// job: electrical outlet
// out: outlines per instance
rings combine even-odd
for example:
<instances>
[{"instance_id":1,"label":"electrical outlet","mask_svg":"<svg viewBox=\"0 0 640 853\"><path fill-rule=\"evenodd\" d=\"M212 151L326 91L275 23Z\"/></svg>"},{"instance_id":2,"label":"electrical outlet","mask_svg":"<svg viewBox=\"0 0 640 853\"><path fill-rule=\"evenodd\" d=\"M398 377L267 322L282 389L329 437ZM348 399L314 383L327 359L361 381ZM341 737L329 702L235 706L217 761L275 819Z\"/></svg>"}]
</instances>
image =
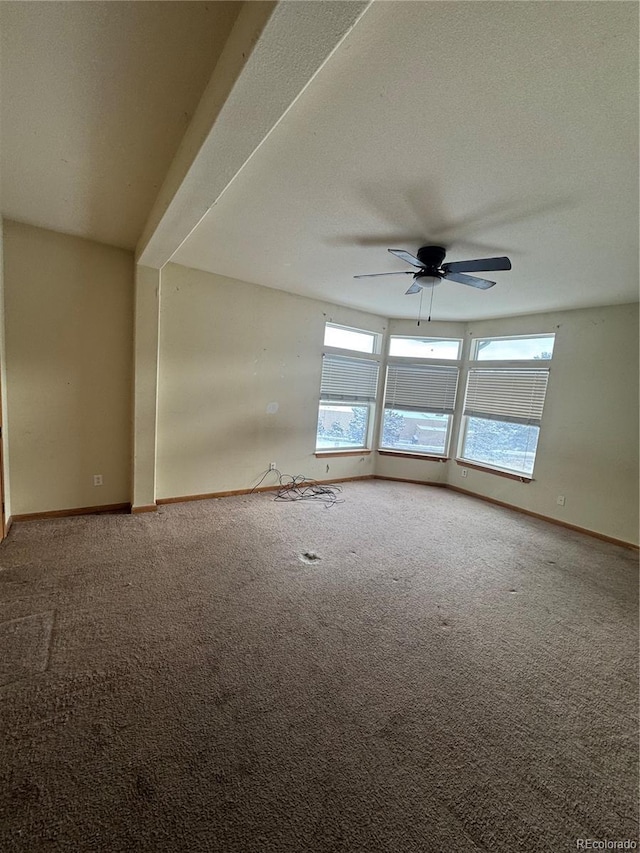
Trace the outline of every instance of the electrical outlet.
<instances>
[{"instance_id":1,"label":"electrical outlet","mask_svg":"<svg viewBox=\"0 0 640 853\"><path fill-rule=\"evenodd\" d=\"M557 498L557 504L561 506L564 506L565 504L565 496L561 495L560 494Z\"/></svg>"},{"instance_id":2,"label":"electrical outlet","mask_svg":"<svg viewBox=\"0 0 640 853\"><path fill-rule=\"evenodd\" d=\"M277 467L276 462L270 462L269 466L269 470L272 471L277 469Z\"/></svg>"},{"instance_id":3,"label":"electrical outlet","mask_svg":"<svg viewBox=\"0 0 640 853\"><path fill-rule=\"evenodd\" d=\"M462 468L461 471L461 476L464 478L466 478L468 472L466 468Z\"/></svg>"},{"instance_id":4,"label":"electrical outlet","mask_svg":"<svg viewBox=\"0 0 640 853\"><path fill-rule=\"evenodd\" d=\"M102 486L103 484L103 475L101 474L94 474L93 477L93 485L96 486Z\"/></svg>"}]
</instances>

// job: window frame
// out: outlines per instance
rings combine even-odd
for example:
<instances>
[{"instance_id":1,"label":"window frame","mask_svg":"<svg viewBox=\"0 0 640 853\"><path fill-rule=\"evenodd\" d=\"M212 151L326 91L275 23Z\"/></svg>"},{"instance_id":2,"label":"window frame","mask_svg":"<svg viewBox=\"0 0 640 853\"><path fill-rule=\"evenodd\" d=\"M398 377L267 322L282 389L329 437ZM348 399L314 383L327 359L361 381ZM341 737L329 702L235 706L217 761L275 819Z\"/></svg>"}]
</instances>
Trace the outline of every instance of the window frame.
<instances>
[{"instance_id":1,"label":"window frame","mask_svg":"<svg viewBox=\"0 0 640 853\"><path fill-rule=\"evenodd\" d=\"M316 426L315 449L313 454L317 457L355 455L363 455L371 453L375 428L376 409L380 394L380 375L383 362L382 349L383 333L339 324L332 321L326 321L324 325L325 332L328 326L354 332L365 334L373 337L373 352L369 353L359 350L354 350L326 345L323 334L322 360L326 355L377 363L378 370L375 399L371 401L355 400L327 400L322 398L322 381L319 391ZM322 405L352 406L367 409L367 422L365 432L365 444L356 446L338 447L318 447L318 425L320 421L320 409Z\"/></svg>"},{"instance_id":2,"label":"window frame","mask_svg":"<svg viewBox=\"0 0 640 853\"><path fill-rule=\"evenodd\" d=\"M533 358L523 359L478 359L478 344L483 341L493 341L500 342L518 340L525 340L544 339L553 338L555 348L555 333L551 332L549 333L540 333L520 335L496 336L491 336L472 338L471 343L468 360L470 364L478 362L484 364L488 363L505 364L541 363L550 363L553 359L553 351L550 359L537 359Z\"/></svg>"},{"instance_id":3,"label":"window frame","mask_svg":"<svg viewBox=\"0 0 640 853\"><path fill-rule=\"evenodd\" d=\"M384 387L381 396L381 415L377 439L377 452L381 455L389 455L402 456L432 461L447 461L450 457L451 443L454 430L454 421L456 409L458 402L463 363L462 356L464 344L464 338L452 337L424 336L410 335L389 335L385 364L384 381ZM447 423L444 448L443 453L436 453L414 452L408 449L389 448L383 444L385 412L389 409L396 411L404 411L386 405L387 387L389 379L388 368L394 364L405 368L434 366L439 367L455 367L457 371L456 390L453 409L451 413L434 412L427 408L413 410L422 414L441 416L447 417ZM392 339L403 338L416 340L421 338L430 341L458 341L458 357L454 359L447 359L434 357L424 358L413 356L393 356L389 355Z\"/></svg>"},{"instance_id":4,"label":"window frame","mask_svg":"<svg viewBox=\"0 0 640 853\"><path fill-rule=\"evenodd\" d=\"M442 454L435 452L429 452L429 453L389 447L383 444L384 424L384 418L386 410L395 411L406 411L399 409L395 409L383 406L380 425L380 432L377 453L384 455L396 455L443 461L450 459L449 451L453 427L453 420L454 414L446 414L430 411L426 409L415 411L421 414L440 416L447 418L447 422L444 446L444 450Z\"/></svg>"},{"instance_id":5,"label":"window frame","mask_svg":"<svg viewBox=\"0 0 640 853\"><path fill-rule=\"evenodd\" d=\"M511 468L502 467L486 461L473 459L462 455L469 425L468 423L471 416L461 415L462 421L460 430L459 445L459 454L456 455L455 460L457 464L484 471L510 477L525 482L530 482L534 479L533 474L537 457L537 448L538 444L536 441L536 451L531 472L526 472ZM510 423L507 421L502 421L495 419L496 423ZM537 429L540 431L540 424Z\"/></svg>"},{"instance_id":6,"label":"window frame","mask_svg":"<svg viewBox=\"0 0 640 853\"><path fill-rule=\"evenodd\" d=\"M324 325L325 333L323 337L323 354L327 352L332 352L336 354L341 354L345 353L358 354L361 356L373 356L381 354L382 333L336 323L332 321L326 321ZM355 350L344 347L337 347L325 344L324 339L327 327L349 332L359 333L373 338L373 349L371 353L361 350Z\"/></svg>"},{"instance_id":7,"label":"window frame","mask_svg":"<svg viewBox=\"0 0 640 853\"><path fill-rule=\"evenodd\" d=\"M387 362L397 360L407 364L409 361L420 363L427 361L433 361L439 363L444 362L449 363L451 362L460 363L462 359L462 352L464 344L464 338L450 337L444 338L436 336L404 335L400 335L390 334L387 349ZM424 357L413 355L409 356L391 355L391 345L394 340L416 340L450 342L458 342L458 356L454 359L447 359L434 356L429 357L425 356Z\"/></svg>"},{"instance_id":8,"label":"window frame","mask_svg":"<svg viewBox=\"0 0 640 853\"><path fill-rule=\"evenodd\" d=\"M544 407L546 400L556 342L556 333L554 332L520 335L498 336L479 336L471 339L468 358L464 366L464 395L460 417L460 421L455 460L457 464L526 482L532 482L538 455L538 446L544 415ZM464 455L470 416L464 414L469 382L469 376L472 370L491 370L493 369L534 369L547 371L549 375L540 423L536 424L538 431L538 439L531 472L508 468L468 457ZM506 341L538 338L553 338L554 345L551 359L478 359L477 343L486 340ZM493 418L498 423L509 423L509 421Z\"/></svg>"}]
</instances>

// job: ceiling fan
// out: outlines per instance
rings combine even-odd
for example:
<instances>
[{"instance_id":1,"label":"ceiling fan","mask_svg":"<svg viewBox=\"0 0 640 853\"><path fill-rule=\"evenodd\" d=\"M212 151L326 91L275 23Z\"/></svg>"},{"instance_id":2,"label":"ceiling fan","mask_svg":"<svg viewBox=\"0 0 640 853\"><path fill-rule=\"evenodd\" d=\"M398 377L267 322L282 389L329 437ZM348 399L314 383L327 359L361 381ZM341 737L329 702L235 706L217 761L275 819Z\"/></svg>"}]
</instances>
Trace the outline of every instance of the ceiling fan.
<instances>
[{"instance_id":1,"label":"ceiling fan","mask_svg":"<svg viewBox=\"0 0 640 853\"><path fill-rule=\"evenodd\" d=\"M417 257L404 250L398 249L387 249L390 253L413 266L416 270L400 271L385 273L357 275L353 278L360 278L390 275L410 274L414 276L414 281L405 294L412 294L420 292L424 287L432 287L439 283L441 278L485 290L494 286L496 282L464 274L468 272L510 270L511 263L508 257L500 257L443 263L446 253L446 248L439 246L422 246L417 253Z\"/></svg>"}]
</instances>

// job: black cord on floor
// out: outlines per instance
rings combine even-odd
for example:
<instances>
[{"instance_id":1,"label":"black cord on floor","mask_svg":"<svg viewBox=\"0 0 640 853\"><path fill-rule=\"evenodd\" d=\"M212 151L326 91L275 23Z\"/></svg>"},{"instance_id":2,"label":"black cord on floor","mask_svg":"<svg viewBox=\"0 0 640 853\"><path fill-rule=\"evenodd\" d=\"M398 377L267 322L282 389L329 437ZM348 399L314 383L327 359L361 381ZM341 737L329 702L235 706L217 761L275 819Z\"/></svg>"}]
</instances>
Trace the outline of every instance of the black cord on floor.
<instances>
[{"instance_id":1,"label":"black cord on floor","mask_svg":"<svg viewBox=\"0 0 640 853\"><path fill-rule=\"evenodd\" d=\"M251 490L249 494L253 494L259 487L263 482L269 473L275 473L280 474L280 472L275 469L267 469L258 482Z\"/></svg>"},{"instance_id":2,"label":"black cord on floor","mask_svg":"<svg viewBox=\"0 0 640 853\"><path fill-rule=\"evenodd\" d=\"M280 486L273 501L284 502L303 500L310 500L322 502L327 508L336 504L344 502L344 499L337 497L342 490L340 486L334 484L330 485L321 484L300 474L296 475L283 474L277 469L266 470L256 485L252 488L251 493L255 492L262 484L269 473L276 473Z\"/></svg>"}]
</instances>

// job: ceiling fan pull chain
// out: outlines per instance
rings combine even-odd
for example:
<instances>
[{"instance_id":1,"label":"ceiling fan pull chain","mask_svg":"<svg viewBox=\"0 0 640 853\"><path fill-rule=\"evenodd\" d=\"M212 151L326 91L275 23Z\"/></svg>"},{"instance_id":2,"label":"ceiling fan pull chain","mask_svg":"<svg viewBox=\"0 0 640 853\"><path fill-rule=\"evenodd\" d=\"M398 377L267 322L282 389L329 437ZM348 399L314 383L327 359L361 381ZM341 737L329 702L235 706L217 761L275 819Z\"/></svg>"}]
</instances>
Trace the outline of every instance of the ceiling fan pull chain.
<instances>
[{"instance_id":1,"label":"ceiling fan pull chain","mask_svg":"<svg viewBox=\"0 0 640 853\"><path fill-rule=\"evenodd\" d=\"M432 286L431 293L430 305L429 310L428 322L431 322L431 316L433 300L435 287L435 283L434 281L434 286Z\"/></svg>"},{"instance_id":2,"label":"ceiling fan pull chain","mask_svg":"<svg viewBox=\"0 0 640 853\"><path fill-rule=\"evenodd\" d=\"M420 292L420 297L419 308L417 326L420 327L422 308L423 290L421 287Z\"/></svg>"}]
</instances>

